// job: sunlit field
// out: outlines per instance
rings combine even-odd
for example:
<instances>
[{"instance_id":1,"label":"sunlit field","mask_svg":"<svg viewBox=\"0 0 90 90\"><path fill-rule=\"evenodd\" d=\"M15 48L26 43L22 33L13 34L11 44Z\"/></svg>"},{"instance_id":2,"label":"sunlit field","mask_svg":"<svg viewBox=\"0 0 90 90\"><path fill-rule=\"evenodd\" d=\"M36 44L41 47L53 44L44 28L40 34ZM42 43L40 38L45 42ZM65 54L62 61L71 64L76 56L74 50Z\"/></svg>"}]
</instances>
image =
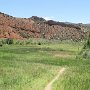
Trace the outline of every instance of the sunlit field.
<instances>
[{"instance_id":1,"label":"sunlit field","mask_svg":"<svg viewBox=\"0 0 90 90\"><path fill-rule=\"evenodd\" d=\"M28 45L25 44L21 45L14 45L16 44L10 45L4 45L1 47L0 48L0 90L45 90L46 85L55 77L61 68L65 67L66 69L64 73L59 77L57 81L53 83L52 88L52 90L90 90L90 61L89 59L85 59L79 55L79 53L82 49L83 45L83 43L77 42L61 42L57 43L57 40L55 43L49 42L51 43L41 43L40 45L37 43L32 43Z\"/></svg>"}]
</instances>

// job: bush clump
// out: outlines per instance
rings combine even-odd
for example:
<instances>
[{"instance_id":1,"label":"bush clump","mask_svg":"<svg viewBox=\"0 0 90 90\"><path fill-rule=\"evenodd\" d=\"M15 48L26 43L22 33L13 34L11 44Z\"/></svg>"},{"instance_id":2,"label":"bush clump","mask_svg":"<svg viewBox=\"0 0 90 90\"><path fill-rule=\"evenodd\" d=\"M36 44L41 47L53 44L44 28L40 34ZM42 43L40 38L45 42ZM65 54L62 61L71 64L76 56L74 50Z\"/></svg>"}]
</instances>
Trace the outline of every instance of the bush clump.
<instances>
[{"instance_id":1,"label":"bush clump","mask_svg":"<svg viewBox=\"0 0 90 90\"><path fill-rule=\"evenodd\" d=\"M83 58L90 58L90 32L87 40L83 48L82 53Z\"/></svg>"},{"instance_id":2,"label":"bush clump","mask_svg":"<svg viewBox=\"0 0 90 90\"><path fill-rule=\"evenodd\" d=\"M38 41L38 45L41 45L40 41L39 43Z\"/></svg>"},{"instance_id":3,"label":"bush clump","mask_svg":"<svg viewBox=\"0 0 90 90\"><path fill-rule=\"evenodd\" d=\"M0 47L4 46L3 45L2 41L0 41Z\"/></svg>"},{"instance_id":4,"label":"bush clump","mask_svg":"<svg viewBox=\"0 0 90 90\"><path fill-rule=\"evenodd\" d=\"M13 40L14 39L8 38L6 40L6 44L8 44L9 45L14 43Z\"/></svg>"}]
</instances>

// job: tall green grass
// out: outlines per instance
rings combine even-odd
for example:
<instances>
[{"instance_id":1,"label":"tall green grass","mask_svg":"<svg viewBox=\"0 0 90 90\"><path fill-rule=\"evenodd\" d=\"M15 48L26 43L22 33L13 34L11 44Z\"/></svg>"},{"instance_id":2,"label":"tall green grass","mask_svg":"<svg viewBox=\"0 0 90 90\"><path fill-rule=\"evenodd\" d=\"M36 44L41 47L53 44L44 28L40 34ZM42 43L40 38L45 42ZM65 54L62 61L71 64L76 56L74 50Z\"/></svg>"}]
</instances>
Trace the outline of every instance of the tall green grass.
<instances>
[{"instance_id":1,"label":"tall green grass","mask_svg":"<svg viewBox=\"0 0 90 90\"><path fill-rule=\"evenodd\" d=\"M83 43L69 42L60 42L56 43L57 41L55 42L50 42L39 45L38 44L38 43L26 45L27 44L22 45L16 44L18 45L12 44L14 45L5 45L2 47L0 47L0 90L44 90L45 86L51 81L62 67L66 67L66 71L65 72L53 85L53 90L89 90L90 88L90 66L90 60L81 58L76 58L76 56L78 56L79 51L82 49L83 45ZM60 54L62 53L66 55L70 55L71 56L66 58L64 57L59 57L54 55L59 54ZM38 41L39 42L42 40ZM32 42L34 42L33 40Z\"/></svg>"}]
</instances>

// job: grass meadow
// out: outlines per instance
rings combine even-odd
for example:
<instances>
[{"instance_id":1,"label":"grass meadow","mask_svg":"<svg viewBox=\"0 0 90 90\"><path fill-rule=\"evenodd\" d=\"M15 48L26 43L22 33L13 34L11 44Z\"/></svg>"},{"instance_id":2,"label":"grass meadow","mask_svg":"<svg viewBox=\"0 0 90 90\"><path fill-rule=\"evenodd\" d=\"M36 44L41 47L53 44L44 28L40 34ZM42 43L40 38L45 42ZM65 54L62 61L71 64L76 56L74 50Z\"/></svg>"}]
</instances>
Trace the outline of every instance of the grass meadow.
<instances>
[{"instance_id":1,"label":"grass meadow","mask_svg":"<svg viewBox=\"0 0 90 90\"><path fill-rule=\"evenodd\" d=\"M0 48L0 90L45 90L45 86L56 76L59 70L63 67L67 68L66 69L65 71L56 82L54 82L52 86L52 90L90 90L90 61L89 59L85 59L80 56L79 57L79 53L82 49L83 45L83 43L77 42L57 42L59 41L53 42L46 41L49 43L46 43L46 42L40 45L37 44L35 40L34 43L33 43L26 45L25 44L21 45L14 45L16 44L10 45L4 45L1 47Z\"/></svg>"}]
</instances>

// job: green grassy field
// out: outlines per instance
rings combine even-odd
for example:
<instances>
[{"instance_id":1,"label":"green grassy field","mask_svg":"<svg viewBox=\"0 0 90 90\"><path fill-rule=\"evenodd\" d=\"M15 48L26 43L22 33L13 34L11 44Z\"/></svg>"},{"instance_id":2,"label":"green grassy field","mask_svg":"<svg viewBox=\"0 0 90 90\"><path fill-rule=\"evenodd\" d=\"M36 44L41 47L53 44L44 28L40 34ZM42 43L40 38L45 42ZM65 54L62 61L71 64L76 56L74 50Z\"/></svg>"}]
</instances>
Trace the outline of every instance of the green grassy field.
<instances>
[{"instance_id":1,"label":"green grassy field","mask_svg":"<svg viewBox=\"0 0 90 90\"><path fill-rule=\"evenodd\" d=\"M45 90L45 86L56 76L59 70L63 67L67 68L66 69L62 76L53 84L52 89L53 90L90 90L90 60L88 59L84 59L78 56L78 54L81 50L83 46L83 43L73 43L75 42L70 43L65 42L61 42L59 43L50 43L39 45L35 44L27 45L5 45L2 47L0 47L0 90Z\"/></svg>"}]
</instances>

